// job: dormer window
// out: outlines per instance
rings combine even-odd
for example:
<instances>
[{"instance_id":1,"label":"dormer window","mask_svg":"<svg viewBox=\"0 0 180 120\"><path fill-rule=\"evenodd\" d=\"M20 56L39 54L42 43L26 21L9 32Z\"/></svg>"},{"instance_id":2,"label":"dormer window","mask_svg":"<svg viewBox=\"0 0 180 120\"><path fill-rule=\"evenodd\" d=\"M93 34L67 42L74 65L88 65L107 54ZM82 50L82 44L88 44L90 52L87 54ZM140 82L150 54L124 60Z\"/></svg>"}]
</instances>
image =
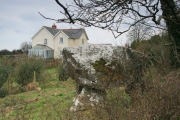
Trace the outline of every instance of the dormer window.
<instances>
[{"instance_id":1,"label":"dormer window","mask_svg":"<svg viewBox=\"0 0 180 120\"><path fill-rule=\"evenodd\" d=\"M84 44L84 39L82 39L82 44Z\"/></svg>"},{"instance_id":2,"label":"dormer window","mask_svg":"<svg viewBox=\"0 0 180 120\"><path fill-rule=\"evenodd\" d=\"M63 42L63 38L60 38L60 39L59 43L62 44Z\"/></svg>"},{"instance_id":3,"label":"dormer window","mask_svg":"<svg viewBox=\"0 0 180 120\"><path fill-rule=\"evenodd\" d=\"M44 39L44 44L47 44L47 39Z\"/></svg>"}]
</instances>

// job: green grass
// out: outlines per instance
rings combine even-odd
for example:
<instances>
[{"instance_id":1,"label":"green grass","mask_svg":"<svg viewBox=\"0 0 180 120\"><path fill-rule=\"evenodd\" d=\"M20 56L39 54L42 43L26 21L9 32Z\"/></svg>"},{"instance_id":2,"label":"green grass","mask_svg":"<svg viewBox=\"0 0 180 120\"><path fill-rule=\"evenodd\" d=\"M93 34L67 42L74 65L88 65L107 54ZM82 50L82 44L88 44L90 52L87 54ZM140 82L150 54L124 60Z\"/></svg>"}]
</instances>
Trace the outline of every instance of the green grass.
<instances>
[{"instance_id":1,"label":"green grass","mask_svg":"<svg viewBox=\"0 0 180 120\"><path fill-rule=\"evenodd\" d=\"M35 90L13 95L6 96L5 98L0 99L0 120L8 119L6 120L27 119L37 120L42 119L61 119L61 117L66 116L67 112L72 104L73 99L75 94L75 82L71 79L66 80L68 81L58 81L56 74L56 68L45 69L45 73L48 74L46 78L46 82L39 84L39 87L42 87L41 91L35 91Z\"/></svg>"},{"instance_id":2,"label":"green grass","mask_svg":"<svg viewBox=\"0 0 180 120\"><path fill-rule=\"evenodd\" d=\"M45 69L45 80L42 81L37 83L37 87L41 87L41 91L34 91L36 90L21 93L13 95L9 95L4 98L0 99L0 120L62 120L70 120L79 119L84 120L89 119L93 119L97 120L106 118L108 119L107 113L104 109L103 107L99 107L85 106L83 111L73 112L69 112L69 108L72 107L73 103L74 96L76 95L76 88L75 81L69 78L67 81L58 81L58 78L56 72L56 68ZM108 95L107 94L107 99L111 105L111 101L115 101L118 104L122 104L128 107L129 109L129 96L128 96L121 91L123 103L119 101L116 101L117 98L115 96L119 95L118 91L115 89L111 91L107 91Z\"/></svg>"},{"instance_id":3,"label":"green grass","mask_svg":"<svg viewBox=\"0 0 180 120\"><path fill-rule=\"evenodd\" d=\"M45 72L50 73L54 73L58 70L57 69L53 67L53 68L46 69Z\"/></svg>"}]
</instances>

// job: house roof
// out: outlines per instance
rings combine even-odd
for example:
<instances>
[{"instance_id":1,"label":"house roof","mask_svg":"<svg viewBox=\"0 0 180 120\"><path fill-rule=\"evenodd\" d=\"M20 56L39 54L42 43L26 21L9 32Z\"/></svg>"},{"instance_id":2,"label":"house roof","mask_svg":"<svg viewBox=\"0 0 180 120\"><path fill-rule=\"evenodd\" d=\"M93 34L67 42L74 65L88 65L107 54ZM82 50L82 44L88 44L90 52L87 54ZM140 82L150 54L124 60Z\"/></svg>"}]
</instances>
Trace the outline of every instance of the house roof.
<instances>
[{"instance_id":1,"label":"house roof","mask_svg":"<svg viewBox=\"0 0 180 120\"><path fill-rule=\"evenodd\" d=\"M44 26L44 28L45 28L54 36L61 30L59 29L53 29L50 27Z\"/></svg>"},{"instance_id":2,"label":"house roof","mask_svg":"<svg viewBox=\"0 0 180 120\"><path fill-rule=\"evenodd\" d=\"M30 49L28 50L54 50L46 45L38 44L36 45Z\"/></svg>"},{"instance_id":3,"label":"house roof","mask_svg":"<svg viewBox=\"0 0 180 120\"><path fill-rule=\"evenodd\" d=\"M83 29L62 29L63 32L71 39L77 39L81 37L79 36L81 36L84 31L85 33L85 30Z\"/></svg>"},{"instance_id":4,"label":"house roof","mask_svg":"<svg viewBox=\"0 0 180 120\"><path fill-rule=\"evenodd\" d=\"M55 37L59 32L62 32L68 36L68 38L72 39L76 39L80 38L80 37L82 34L84 32L88 40L88 37L85 31L85 29L53 29L52 27L42 26L45 28Z\"/></svg>"}]
</instances>

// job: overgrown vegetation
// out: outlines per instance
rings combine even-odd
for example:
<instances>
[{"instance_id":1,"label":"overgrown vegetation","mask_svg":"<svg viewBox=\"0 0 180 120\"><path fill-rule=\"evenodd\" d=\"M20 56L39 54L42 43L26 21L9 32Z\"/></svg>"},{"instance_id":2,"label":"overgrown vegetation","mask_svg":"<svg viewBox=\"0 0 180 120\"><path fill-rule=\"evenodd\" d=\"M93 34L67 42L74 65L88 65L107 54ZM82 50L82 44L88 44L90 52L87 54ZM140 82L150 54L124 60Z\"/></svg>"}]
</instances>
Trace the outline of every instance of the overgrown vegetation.
<instances>
[{"instance_id":1,"label":"overgrown vegetation","mask_svg":"<svg viewBox=\"0 0 180 120\"><path fill-rule=\"evenodd\" d=\"M152 37L149 40L140 42L134 41L131 46L135 51L133 51L141 56L139 58L138 55L134 56L130 55L131 59L131 63L135 64L131 66L133 67L134 65L133 73L128 73L128 74L133 76L133 81L130 82L127 86L126 90L130 90L130 94L132 101L132 107L129 112L134 111L135 112L131 112L130 116L135 118L133 119L154 119L161 120L179 119L180 117L180 111L178 110L180 105L179 100L180 102L180 88L178 87L180 84L179 80L180 78L180 70L175 67L171 65L170 52L169 38L167 34L164 34L160 35L156 35Z\"/></svg>"},{"instance_id":2,"label":"overgrown vegetation","mask_svg":"<svg viewBox=\"0 0 180 120\"><path fill-rule=\"evenodd\" d=\"M13 68L14 63L12 62L10 62L10 60L6 58L2 58L1 60L0 58L0 89L7 80L8 78L8 76L12 70Z\"/></svg>"},{"instance_id":3,"label":"overgrown vegetation","mask_svg":"<svg viewBox=\"0 0 180 120\"><path fill-rule=\"evenodd\" d=\"M132 37L135 41L131 44L132 51L128 48L129 59L125 63L117 65L117 71L121 70L116 77L116 80L123 80L124 89L126 94L130 95L131 101L128 103L130 107L121 106L123 100L121 95L116 94L116 102L111 102L107 100L105 105L96 109L97 114L95 115L91 112L94 116L99 116L94 118L88 117L91 119L126 119L130 120L134 119L139 120L143 119L164 120L176 120L180 119L180 97L180 87L178 87L180 84L179 80L180 80L180 32L179 0L158 0L134 1L130 0L122 1L124 0L112 1L85 1L74 0L74 2L64 5L60 1L56 0L57 4L62 8L61 14L66 16L54 21L77 24L85 27L92 26L104 29L111 30L115 38L128 31L132 27L140 23L144 25L163 29L167 28L168 34L152 36L148 41L139 41L145 38L139 39ZM112 71L105 67L103 60L101 60L93 67L97 70L107 73L103 77L108 75L110 79L116 75L110 74ZM126 28L122 30L119 28L126 26ZM46 17L41 14L45 19L51 19ZM162 26L164 22L166 25ZM100 66L96 65L100 63ZM80 118L83 119L82 115ZM109 82L109 80L104 82Z\"/></svg>"},{"instance_id":4,"label":"overgrown vegetation","mask_svg":"<svg viewBox=\"0 0 180 120\"><path fill-rule=\"evenodd\" d=\"M34 90L17 94L6 96L5 98L1 99L0 100L0 119L6 120L15 120L19 119L20 120L29 119L33 120L46 119L66 119L66 115L68 114L68 110L72 103L74 94L75 94L75 83L71 80L73 79L69 79L66 81L59 81L58 79L57 72L56 68L49 68L44 71L44 73L48 75L46 77L47 81L43 83L39 84L36 84L41 88L40 92L39 90Z\"/></svg>"},{"instance_id":5,"label":"overgrown vegetation","mask_svg":"<svg viewBox=\"0 0 180 120\"><path fill-rule=\"evenodd\" d=\"M23 86L24 86L32 82L34 77L34 70L36 74L36 80L39 81L40 81L42 76L41 76L43 72L44 68L43 69L44 65L44 61L40 59L32 58L24 58L18 61L15 73L16 75L16 79L17 83Z\"/></svg>"},{"instance_id":6,"label":"overgrown vegetation","mask_svg":"<svg viewBox=\"0 0 180 120\"><path fill-rule=\"evenodd\" d=\"M0 89L0 98L4 98L8 93L7 94L7 90L3 89Z\"/></svg>"},{"instance_id":7,"label":"overgrown vegetation","mask_svg":"<svg viewBox=\"0 0 180 120\"><path fill-rule=\"evenodd\" d=\"M105 64L107 63L102 59L96 62L93 66L97 71L105 73L106 80L109 75L110 80L116 79L120 84L120 88L115 86L108 89L107 91L110 91L107 96L110 95L109 99L106 100L106 103L103 108L98 111L100 116L104 119L131 119L129 120L135 119L139 120L140 119L145 119L150 120L148 119L163 120L176 120L180 119L180 113L179 109L180 103L177 101L180 101L180 87L178 87L180 84L179 79L180 81L180 69L175 67L171 65L170 53L169 37L166 33L161 35L156 35L145 41L134 41L131 45L131 51L128 47L127 52L129 56L129 59L119 64L116 64L114 69L109 68ZM105 118L103 117L105 113L102 113L103 110L106 110L106 114L109 114ZM103 81L109 83L109 79L108 81ZM117 75L114 73L120 73Z\"/></svg>"},{"instance_id":8,"label":"overgrown vegetation","mask_svg":"<svg viewBox=\"0 0 180 120\"><path fill-rule=\"evenodd\" d=\"M59 64L57 67L58 74L59 80L60 81L64 81L68 79L68 77L65 72L63 68L62 64Z\"/></svg>"},{"instance_id":9,"label":"overgrown vegetation","mask_svg":"<svg viewBox=\"0 0 180 120\"><path fill-rule=\"evenodd\" d=\"M0 75L6 75L0 78L5 80L1 91L0 89L0 97L4 97L7 90L3 91L8 85L7 79L9 74L11 74L12 87L13 91L16 85L17 86L16 80L22 80L22 86L32 82L33 78L33 70L37 71L37 86L41 88L40 90L35 89L35 90L7 96L0 99L0 119L40 119L59 119L68 120L78 119L110 120L152 120L150 119L159 120L180 120L180 82L180 69L171 65L170 54L170 46L167 34L163 34L161 35L156 35L145 41L133 42L129 49L133 51L127 51L129 57L127 61L112 65L114 66L113 70L111 67L105 66L106 62L105 60L101 59L95 62L93 66L96 70L106 74L102 74L102 79L108 76L108 81L105 81L111 86L106 88L107 95L104 104L97 105L93 107L91 106L84 106L83 111L73 112L69 112L69 109L72 105L73 98L76 92L75 82L70 78L64 81L64 72L61 64L55 68L49 68L44 70L42 60L36 59L21 59L8 65L16 71L14 71L0 67L0 69L5 73ZM4 63L0 65L6 67Z\"/></svg>"}]
</instances>

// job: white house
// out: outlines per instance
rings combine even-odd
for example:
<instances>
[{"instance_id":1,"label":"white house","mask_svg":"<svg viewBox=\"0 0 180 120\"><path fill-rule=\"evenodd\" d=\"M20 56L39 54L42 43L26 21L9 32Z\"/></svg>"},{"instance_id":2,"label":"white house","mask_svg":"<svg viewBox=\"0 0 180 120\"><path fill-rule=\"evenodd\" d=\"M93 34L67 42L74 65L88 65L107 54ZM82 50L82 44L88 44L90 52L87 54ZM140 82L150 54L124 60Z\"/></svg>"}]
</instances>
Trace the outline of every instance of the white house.
<instances>
[{"instance_id":1,"label":"white house","mask_svg":"<svg viewBox=\"0 0 180 120\"><path fill-rule=\"evenodd\" d=\"M49 27L43 26L32 38L32 47L33 48L29 49L28 54L30 57L34 55L45 58L54 58L54 59L62 57L62 51L64 47L79 46L83 44L87 44L88 38L87 34L86 33L85 29L82 28L78 29L57 29L56 25L55 24L51 26L53 27Z\"/></svg>"}]
</instances>

